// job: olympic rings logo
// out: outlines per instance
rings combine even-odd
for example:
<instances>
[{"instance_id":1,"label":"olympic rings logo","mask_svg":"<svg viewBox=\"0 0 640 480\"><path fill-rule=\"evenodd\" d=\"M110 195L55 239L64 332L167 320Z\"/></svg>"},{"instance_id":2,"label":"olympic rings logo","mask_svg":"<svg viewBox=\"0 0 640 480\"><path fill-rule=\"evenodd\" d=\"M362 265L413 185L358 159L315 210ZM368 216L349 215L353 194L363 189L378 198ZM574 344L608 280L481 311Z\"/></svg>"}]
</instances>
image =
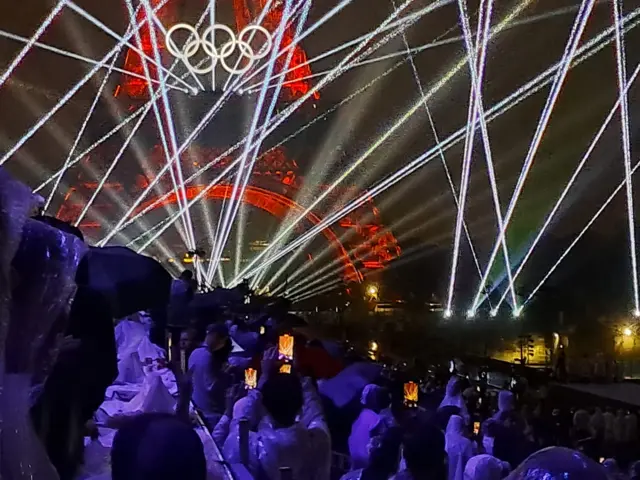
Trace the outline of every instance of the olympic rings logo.
<instances>
[{"instance_id":1,"label":"olympic rings logo","mask_svg":"<svg viewBox=\"0 0 640 480\"><path fill-rule=\"evenodd\" d=\"M171 27L166 34L166 48L173 56L185 63L190 72L197 74L206 74L212 72L216 67L218 63L230 74L242 74L251 69L255 62L266 57L269 53L273 45L273 39L268 30L258 25L250 25L246 27L237 35L226 25L216 24L209 26L200 36L195 27L185 23L180 23ZM200 67L191 63L191 58L198 54L201 48L210 57L211 62L208 66ZM181 29L191 34L185 44L180 49L173 38L173 34ZM259 51L255 52L250 42L257 33L265 37L265 43ZM215 44L215 35L217 31L221 31L228 36L229 40L217 48ZM239 53L236 65L231 67L228 63L228 59L234 55L236 48ZM246 62L243 66L238 67L242 61Z\"/></svg>"}]
</instances>

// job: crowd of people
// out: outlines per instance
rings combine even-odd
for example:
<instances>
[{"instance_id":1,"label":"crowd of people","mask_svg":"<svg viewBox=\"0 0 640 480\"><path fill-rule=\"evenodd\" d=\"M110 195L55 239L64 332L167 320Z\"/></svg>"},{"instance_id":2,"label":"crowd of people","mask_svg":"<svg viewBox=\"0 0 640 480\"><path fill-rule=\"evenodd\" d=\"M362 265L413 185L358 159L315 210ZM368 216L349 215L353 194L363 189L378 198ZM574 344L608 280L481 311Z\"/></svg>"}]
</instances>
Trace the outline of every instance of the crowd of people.
<instances>
[{"instance_id":1,"label":"crowd of people","mask_svg":"<svg viewBox=\"0 0 640 480\"><path fill-rule=\"evenodd\" d=\"M110 450L110 468L103 480L204 480L211 477L202 440L193 424L203 421L229 465L241 465L257 480L371 480L473 480L640 479L637 416L631 411L558 411L540 394L529 389L495 391L462 375L416 383L369 360L348 357L317 339L300 336L285 309L278 308L250 315L223 308L214 312L190 309L197 288L189 271L152 297L153 303L114 322L123 306L77 279L87 274L86 257L90 248L76 231L39 215L39 199L0 168L0 410L0 478L11 480L75 480L81 472L87 439L94 438L105 423L115 432ZM138 382L132 415L104 413L104 402L114 384L121 390ZM283 355L282 336L291 340L291 351ZM156 392L165 400L154 403L148 399ZM419 398L411 388L422 382ZM112 405L126 404L109 397Z\"/></svg>"},{"instance_id":2,"label":"crowd of people","mask_svg":"<svg viewBox=\"0 0 640 480\"><path fill-rule=\"evenodd\" d=\"M281 326L276 318L258 318L250 322L243 318L208 326L203 344L190 354L189 370L193 375L193 401L204 413L216 441L230 462L246 464L255 478L284 478L281 469L289 471L291 478L398 479L486 480L508 478L557 478L553 476L530 476L528 464L540 472L540 463L547 464L544 471L562 474L573 470L578 478L598 478L635 479L640 466L632 460L640 458L636 415L629 411L576 410L564 412L548 404L544 388L533 392L523 380L509 389L498 391L481 382L472 383L463 375L453 375L442 389L434 377L423 383L420 402L411 405L404 396L405 375L391 373L382 369L364 385L358 374L359 359L331 356L321 342L295 334L294 374L278 373L282 364L277 355L277 339L289 326ZM243 384L242 370L252 366L260 373L257 388L248 388ZM247 429L248 447L245 459L241 453L241 424ZM245 349L240 357L232 352L232 342L242 343ZM185 340L197 337L186 333Z\"/></svg>"}]
</instances>

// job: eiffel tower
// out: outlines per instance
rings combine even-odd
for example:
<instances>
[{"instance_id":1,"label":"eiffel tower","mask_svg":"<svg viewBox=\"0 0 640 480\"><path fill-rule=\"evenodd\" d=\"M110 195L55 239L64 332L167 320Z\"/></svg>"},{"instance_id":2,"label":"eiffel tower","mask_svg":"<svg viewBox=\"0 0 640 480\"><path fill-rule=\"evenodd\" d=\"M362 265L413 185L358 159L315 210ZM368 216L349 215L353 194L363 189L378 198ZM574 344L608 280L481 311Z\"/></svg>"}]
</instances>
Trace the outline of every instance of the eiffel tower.
<instances>
[{"instance_id":1,"label":"eiffel tower","mask_svg":"<svg viewBox=\"0 0 640 480\"><path fill-rule=\"evenodd\" d=\"M306 64L307 56L303 48L299 44L295 46L283 86L283 92L284 100L292 101L305 95L311 88L308 78L311 74L310 66ZM264 8L268 0L217 0L216 8L222 13L228 13L229 8L232 4L232 12L238 32L254 22ZM144 100L149 98L149 91L148 82L143 78L124 75L121 84L116 88L115 96L124 95L134 100ZM156 12L158 18L167 28L181 21L180 14L185 6L181 1L170 0ZM275 1L260 24L273 34L281 22L283 13L283 6L281 1ZM126 54L124 62L124 69L145 77L143 59L136 51L129 49ZM154 51L149 22L145 22L139 30L141 43L139 47L149 58L154 58ZM284 33L281 48L285 48L292 43L295 31L292 25L288 25ZM168 57L162 54L165 50L163 34L155 24L155 37L162 57ZM283 72L287 55L282 55L277 59L274 74ZM157 80L157 68L149 62L146 62L151 79ZM144 9L139 9L136 20L139 25L146 17ZM150 0L151 5L154 9L160 4L162 0ZM200 10L208 7L203 3ZM318 99L320 95L316 94L314 98Z\"/></svg>"}]
</instances>

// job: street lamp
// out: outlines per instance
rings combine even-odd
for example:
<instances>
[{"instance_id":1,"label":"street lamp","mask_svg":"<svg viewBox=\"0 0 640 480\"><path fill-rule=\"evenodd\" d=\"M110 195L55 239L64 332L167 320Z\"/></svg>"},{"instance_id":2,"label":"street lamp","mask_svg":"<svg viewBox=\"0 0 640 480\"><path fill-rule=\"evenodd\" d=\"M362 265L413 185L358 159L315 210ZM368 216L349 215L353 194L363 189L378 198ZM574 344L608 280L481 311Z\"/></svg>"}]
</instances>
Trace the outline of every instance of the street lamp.
<instances>
[{"instance_id":1,"label":"street lamp","mask_svg":"<svg viewBox=\"0 0 640 480\"><path fill-rule=\"evenodd\" d=\"M632 336L633 333L631 328L627 327L623 329L623 332L624 336L628 337Z\"/></svg>"},{"instance_id":2,"label":"street lamp","mask_svg":"<svg viewBox=\"0 0 640 480\"><path fill-rule=\"evenodd\" d=\"M375 284L370 284L366 289L366 294L372 299L377 299L378 297L379 289L377 285Z\"/></svg>"}]
</instances>

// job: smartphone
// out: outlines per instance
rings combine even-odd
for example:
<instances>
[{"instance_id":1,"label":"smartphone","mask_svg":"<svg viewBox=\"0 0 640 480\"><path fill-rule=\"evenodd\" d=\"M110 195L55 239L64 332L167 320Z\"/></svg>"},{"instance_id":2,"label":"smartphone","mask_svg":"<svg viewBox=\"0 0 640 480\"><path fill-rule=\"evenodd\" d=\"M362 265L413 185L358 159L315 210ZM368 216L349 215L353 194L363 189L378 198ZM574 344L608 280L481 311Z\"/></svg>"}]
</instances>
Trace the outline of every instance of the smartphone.
<instances>
[{"instance_id":1,"label":"smartphone","mask_svg":"<svg viewBox=\"0 0 640 480\"><path fill-rule=\"evenodd\" d=\"M479 435L480 429L480 422L477 422L477 421L473 423L473 434L475 435Z\"/></svg>"},{"instance_id":2,"label":"smartphone","mask_svg":"<svg viewBox=\"0 0 640 480\"><path fill-rule=\"evenodd\" d=\"M286 334L280 336L278 344L279 356L279 360L284 360L289 362L293 360L294 338L290 335Z\"/></svg>"},{"instance_id":3,"label":"smartphone","mask_svg":"<svg viewBox=\"0 0 640 480\"><path fill-rule=\"evenodd\" d=\"M291 365L289 364L283 364L280 369L279 372L281 373L290 374L291 372Z\"/></svg>"},{"instance_id":4,"label":"smartphone","mask_svg":"<svg viewBox=\"0 0 640 480\"><path fill-rule=\"evenodd\" d=\"M246 368L245 371L244 376L245 378L244 383L245 381L245 386L248 390L253 389L257 387L257 372L255 369L251 368Z\"/></svg>"},{"instance_id":5,"label":"smartphone","mask_svg":"<svg viewBox=\"0 0 640 480\"><path fill-rule=\"evenodd\" d=\"M601 464L604 463L605 459L604 457L600 457L599 459L599 463Z\"/></svg>"},{"instance_id":6,"label":"smartphone","mask_svg":"<svg viewBox=\"0 0 640 480\"><path fill-rule=\"evenodd\" d=\"M413 407L417 407L418 401L418 385L414 382L408 382L404 384L404 402L406 406Z\"/></svg>"},{"instance_id":7,"label":"smartphone","mask_svg":"<svg viewBox=\"0 0 640 480\"><path fill-rule=\"evenodd\" d=\"M265 333L265 328L264 326L260 326L259 333L260 335L264 335Z\"/></svg>"}]
</instances>

